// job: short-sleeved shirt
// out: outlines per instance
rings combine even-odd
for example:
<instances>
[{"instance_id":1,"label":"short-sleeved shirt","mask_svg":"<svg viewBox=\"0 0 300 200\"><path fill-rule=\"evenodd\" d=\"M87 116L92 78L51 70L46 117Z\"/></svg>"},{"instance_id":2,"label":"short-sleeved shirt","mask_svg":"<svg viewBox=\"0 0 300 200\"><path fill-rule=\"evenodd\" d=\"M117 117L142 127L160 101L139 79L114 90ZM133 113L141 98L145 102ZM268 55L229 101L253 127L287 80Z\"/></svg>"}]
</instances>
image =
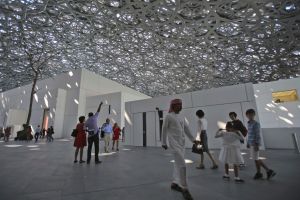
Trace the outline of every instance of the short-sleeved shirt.
<instances>
[{"instance_id":1,"label":"short-sleeved shirt","mask_svg":"<svg viewBox=\"0 0 300 200\"><path fill-rule=\"evenodd\" d=\"M98 132L98 127L97 123L99 115L99 112L96 112L95 114L87 119L85 123L85 126L89 132L90 131Z\"/></svg>"},{"instance_id":2,"label":"short-sleeved shirt","mask_svg":"<svg viewBox=\"0 0 300 200\"><path fill-rule=\"evenodd\" d=\"M204 118L202 118L198 120L198 129L200 130L201 128L201 131L206 130L207 130L208 123L206 119Z\"/></svg>"},{"instance_id":3,"label":"short-sleeved shirt","mask_svg":"<svg viewBox=\"0 0 300 200\"><path fill-rule=\"evenodd\" d=\"M106 134L109 134L113 132L113 129L111 124L105 123L104 123L102 127L102 131Z\"/></svg>"}]
</instances>

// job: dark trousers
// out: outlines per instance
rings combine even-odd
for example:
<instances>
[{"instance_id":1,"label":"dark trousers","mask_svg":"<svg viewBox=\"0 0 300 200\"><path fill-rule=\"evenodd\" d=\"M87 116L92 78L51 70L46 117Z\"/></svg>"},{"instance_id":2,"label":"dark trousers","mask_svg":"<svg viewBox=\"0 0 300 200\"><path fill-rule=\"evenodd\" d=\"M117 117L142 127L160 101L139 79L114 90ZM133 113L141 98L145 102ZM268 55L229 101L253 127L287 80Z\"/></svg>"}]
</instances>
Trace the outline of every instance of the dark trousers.
<instances>
[{"instance_id":1,"label":"dark trousers","mask_svg":"<svg viewBox=\"0 0 300 200\"><path fill-rule=\"evenodd\" d=\"M37 142L39 137L39 133L35 133L35 134L34 138L35 136L35 142Z\"/></svg>"},{"instance_id":2,"label":"dark trousers","mask_svg":"<svg viewBox=\"0 0 300 200\"><path fill-rule=\"evenodd\" d=\"M88 137L88 145L87 158L87 162L90 162L91 158L91 152L93 143L94 143L95 153L95 161L99 161L99 156L98 158L99 150L99 136L97 135L93 135L95 136Z\"/></svg>"}]
</instances>

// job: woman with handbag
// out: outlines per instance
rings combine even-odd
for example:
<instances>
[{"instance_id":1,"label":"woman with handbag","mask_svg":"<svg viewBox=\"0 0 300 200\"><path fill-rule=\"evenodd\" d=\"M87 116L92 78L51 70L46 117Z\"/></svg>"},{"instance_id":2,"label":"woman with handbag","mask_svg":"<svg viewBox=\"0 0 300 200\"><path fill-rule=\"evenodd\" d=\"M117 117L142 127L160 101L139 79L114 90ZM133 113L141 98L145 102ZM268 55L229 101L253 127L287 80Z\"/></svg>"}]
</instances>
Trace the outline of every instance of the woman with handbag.
<instances>
[{"instance_id":1,"label":"woman with handbag","mask_svg":"<svg viewBox=\"0 0 300 200\"><path fill-rule=\"evenodd\" d=\"M83 163L86 161L82 160L83 154L83 149L85 145L86 147L86 135L84 123L85 122L85 118L84 116L80 116L79 118L79 122L76 127L76 134L74 143L74 147L76 147L75 154L74 164L75 163L79 162L77 160L79 149L80 151L80 159L79 163Z\"/></svg>"}]
</instances>

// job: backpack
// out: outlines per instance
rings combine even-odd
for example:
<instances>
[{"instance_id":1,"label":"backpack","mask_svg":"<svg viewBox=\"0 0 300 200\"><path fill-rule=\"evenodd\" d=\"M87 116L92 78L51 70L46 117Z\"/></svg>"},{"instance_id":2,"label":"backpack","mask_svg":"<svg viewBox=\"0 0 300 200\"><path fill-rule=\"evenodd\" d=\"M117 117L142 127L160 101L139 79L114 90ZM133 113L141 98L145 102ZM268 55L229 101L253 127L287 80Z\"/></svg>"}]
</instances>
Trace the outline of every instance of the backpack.
<instances>
[{"instance_id":1,"label":"backpack","mask_svg":"<svg viewBox=\"0 0 300 200\"><path fill-rule=\"evenodd\" d=\"M241 121L240 120L236 120L232 122L235 129L240 131L244 137L246 137L248 132L248 131Z\"/></svg>"}]
</instances>

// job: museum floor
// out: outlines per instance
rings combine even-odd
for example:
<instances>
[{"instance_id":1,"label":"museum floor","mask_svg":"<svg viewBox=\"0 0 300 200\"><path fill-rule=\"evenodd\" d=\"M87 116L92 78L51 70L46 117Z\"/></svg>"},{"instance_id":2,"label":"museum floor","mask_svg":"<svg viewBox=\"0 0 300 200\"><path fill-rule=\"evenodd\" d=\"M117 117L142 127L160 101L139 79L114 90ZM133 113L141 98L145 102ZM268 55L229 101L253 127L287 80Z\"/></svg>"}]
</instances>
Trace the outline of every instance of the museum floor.
<instances>
[{"instance_id":1,"label":"museum floor","mask_svg":"<svg viewBox=\"0 0 300 200\"><path fill-rule=\"evenodd\" d=\"M121 147L119 153L101 154L102 164L96 165L92 161L90 165L84 164L73 164L73 153L72 140L56 140L52 143L40 142L36 144L32 142L0 142L0 200L26 200L30 199L43 200L49 199L56 200L122 200L179 200L183 199L181 194L170 190L170 184L172 173L172 158L169 151L165 151L159 148L151 148ZM263 180L255 181L251 178L254 174L254 165L248 154L244 155L247 165L245 169L241 171L241 177L246 180L246 184L236 184L232 181L226 183L220 178L223 174L222 166L216 171L210 170L207 158L206 162L207 170L196 170L197 156L191 153L188 148L186 155L190 190L195 200L216 200L255 199L270 200L281 199L288 200L299 199L300 171L300 156L289 150L269 150L262 153L267 163L279 174L271 181ZM101 142L101 152L103 152L103 142ZM219 151L214 151L216 157Z\"/></svg>"}]
</instances>

